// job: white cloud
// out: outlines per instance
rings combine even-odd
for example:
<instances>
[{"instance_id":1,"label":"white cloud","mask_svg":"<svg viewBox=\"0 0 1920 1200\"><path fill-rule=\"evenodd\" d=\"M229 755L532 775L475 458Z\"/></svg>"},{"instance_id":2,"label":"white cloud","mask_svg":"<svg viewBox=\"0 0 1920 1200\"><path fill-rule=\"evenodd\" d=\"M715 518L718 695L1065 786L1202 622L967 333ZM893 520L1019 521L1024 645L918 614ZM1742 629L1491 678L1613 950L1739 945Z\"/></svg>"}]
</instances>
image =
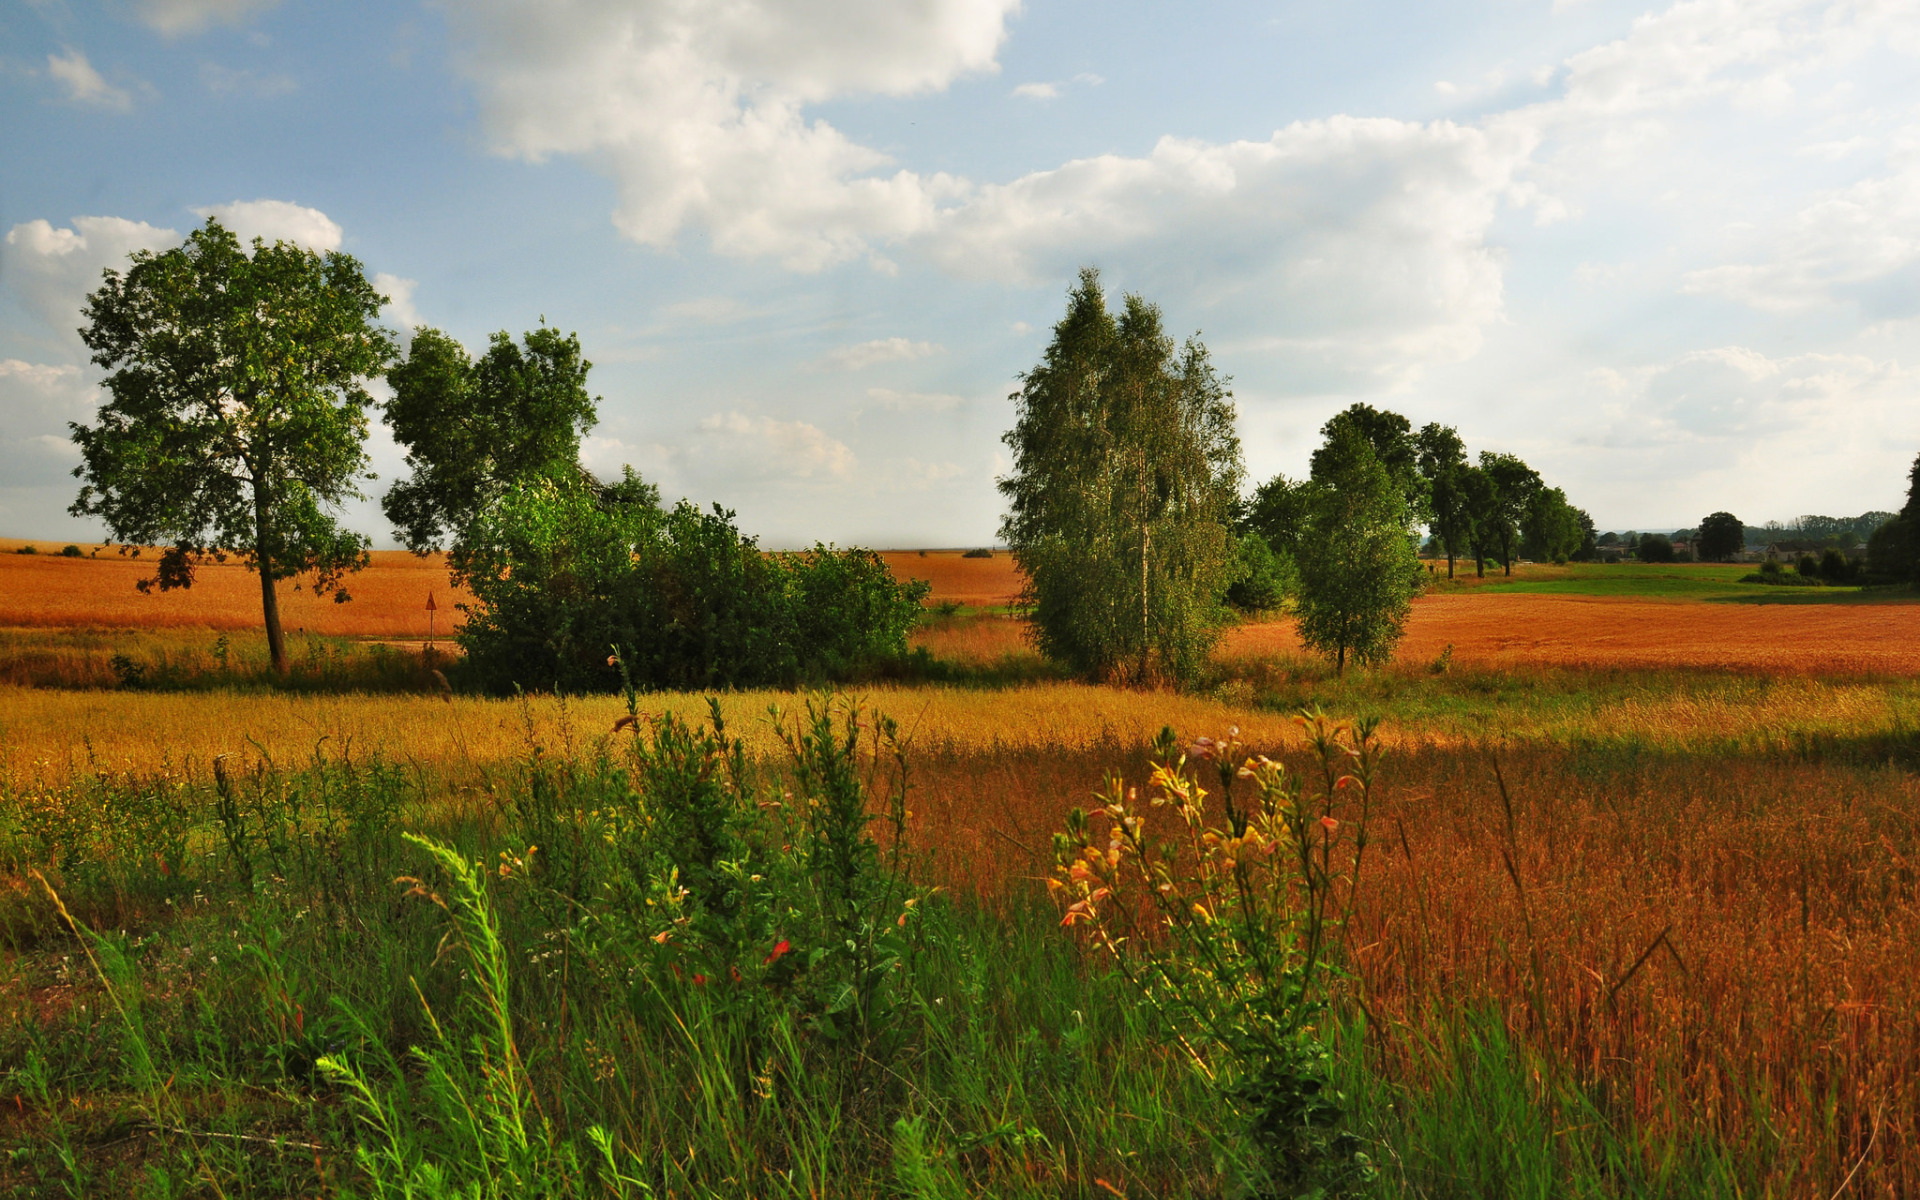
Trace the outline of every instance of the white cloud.
<instances>
[{"instance_id":1,"label":"white cloud","mask_svg":"<svg viewBox=\"0 0 1920 1200\"><path fill-rule=\"evenodd\" d=\"M338 250L342 244L343 232L340 226L319 210L279 200L260 199L194 208L190 211L204 218L213 217L238 237L243 245L249 245L257 236L269 244L283 240L319 252Z\"/></svg>"},{"instance_id":2,"label":"white cloud","mask_svg":"<svg viewBox=\"0 0 1920 1200\"><path fill-rule=\"evenodd\" d=\"M256 14L275 7L277 0L136 0L135 11L140 20L154 30L168 36L196 33L216 24L235 26L242 24Z\"/></svg>"},{"instance_id":3,"label":"white cloud","mask_svg":"<svg viewBox=\"0 0 1920 1200\"><path fill-rule=\"evenodd\" d=\"M1920 161L1888 176L1865 180L1850 187L1822 195L1779 227L1760 231L1753 241L1768 253L1764 260L1696 270L1686 275L1681 289L1687 293L1719 295L1767 312L1795 312L1835 303L1852 303L1871 319L1900 318L1920 314Z\"/></svg>"},{"instance_id":4,"label":"white cloud","mask_svg":"<svg viewBox=\"0 0 1920 1200\"><path fill-rule=\"evenodd\" d=\"M856 460L851 449L807 421L783 421L767 416L730 412L705 418L700 422L698 440L686 453L709 469L718 467L729 478L786 478L845 477L852 475Z\"/></svg>"},{"instance_id":5,"label":"white cloud","mask_svg":"<svg viewBox=\"0 0 1920 1200\"><path fill-rule=\"evenodd\" d=\"M42 218L14 226L6 236L9 283L27 307L78 349L77 329L85 296L99 287L102 269L124 270L133 250L169 248L180 240L177 232L118 217L74 217L70 228L56 228Z\"/></svg>"},{"instance_id":6,"label":"white cloud","mask_svg":"<svg viewBox=\"0 0 1920 1200\"><path fill-rule=\"evenodd\" d=\"M703 228L719 251L740 257L772 256L794 269L811 270L871 253L870 237L900 237L924 225L949 183L903 171L878 177L888 157L802 115L803 105L859 94L905 95L942 87L963 73L991 70L1017 0L864 0L828 5L792 0L747 0L723 5L697 0L653 0L636 4L602 0L483 0L447 10L459 68L478 84L483 122L497 151L537 161L551 154L587 155L616 179L621 197L613 219L625 235L644 244L667 247L687 227Z\"/></svg>"},{"instance_id":7,"label":"white cloud","mask_svg":"<svg viewBox=\"0 0 1920 1200\"><path fill-rule=\"evenodd\" d=\"M940 344L897 336L883 339L878 339L834 350L822 358L822 366L854 372L879 363L916 360L945 352Z\"/></svg>"},{"instance_id":8,"label":"white cloud","mask_svg":"<svg viewBox=\"0 0 1920 1200\"><path fill-rule=\"evenodd\" d=\"M1056 99L1060 90L1058 84L1050 82L1030 82L1019 85L1012 89L1012 95L1017 98L1040 100Z\"/></svg>"},{"instance_id":9,"label":"white cloud","mask_svg":"<svg viewBox=\"0 0 1920 1200\"><path fill-rule=\"evenodd\" d=\"M49 55L47 62L48 75L66 88L68 100L74 103L124 113L132 110L134 96L126 89L112 85L93 67L82 52L69 48L61 55Z\"/></svg>"},{"instance_id":10,"label":"white cloud","mask_svg":"<svg viewBox=\"0 0 1920 1200\"><path fill-rule=\"evenodd\" d=\"M414 304L414 294L418 286L417 281L382 272L373 275L371 282L376 291L388 297L388 304L382 309L382 316L409 340L414 329L425 324Z\"/></svg>"}]
</instances>

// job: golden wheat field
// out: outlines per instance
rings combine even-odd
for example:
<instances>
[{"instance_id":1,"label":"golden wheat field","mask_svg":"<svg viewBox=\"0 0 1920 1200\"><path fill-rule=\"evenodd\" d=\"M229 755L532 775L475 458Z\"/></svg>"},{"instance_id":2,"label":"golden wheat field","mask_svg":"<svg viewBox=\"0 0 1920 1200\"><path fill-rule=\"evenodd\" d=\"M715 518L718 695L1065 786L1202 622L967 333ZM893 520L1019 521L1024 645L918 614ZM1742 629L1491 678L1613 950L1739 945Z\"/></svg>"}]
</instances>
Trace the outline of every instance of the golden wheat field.
<instances>
[{"instance_id":1,"label":"golden wheat field","mask_svg":"<svg viewBox=\"0 0 1920 1200\"><path fill-rule=\"evenodd\" d=\"M1462 1088L1433 1031L1490 1012L1545 1078L1568 1078L1658 1145L1708 1138L1753 1156L1772 1196L1920 1195L1920 787L1912 768L1920 718L1920 606L1898 603L1739 605L1696 600L1532 595L1467 588L1419 598L1394 667L1340 678L1301 651L1288 620L1241 625L1223 639L1221 679L1201 693L1127 691L1055 680L986 686L880 684L859 691L866 705L893 716L912 739L915 781L911 835L934 853L944 884L996 904L1040 891L1051 834L1112 768L1143 778L1145 743L1165 724L1190 737L1236 728L1256 751L1294 756L1302 745L1289 713L1301 704L1382 715L1389 754L1361 895L1344 937L1356 1001L1369 1016L1364 1054L1381 1075L1413 1087ZM480 786L518 758L594 754L625 709L617 697L509 699L256 690L114 691L103 662L117 648L204 661L218 632L253 654L254 580L233 566L210 569L192 593L146 596L133 590L142 562L40 555L0 555L0 655L72 655L65 677L99 679L89 688L0 686L0 784L18 790L99 774L208 776L215 755L243 762L380 757L419 773L422 798ZM1019 621L998 613L1019 591L1010 557L889 553L893 569L976 611L928 618L915 641L948 662L1038 664ZM319 634L405 642L423 637L425 593L452 600L440 561L386 553L353 583L348 606L288 596L289 625ZM757 754L776 754L767 708L805 704L795 693L739 692L719 698L726 720ZM704 715L703 696L650 695L642 711ZM309 637L295 655L334 653Z\"/></svg>"}]
</instances>

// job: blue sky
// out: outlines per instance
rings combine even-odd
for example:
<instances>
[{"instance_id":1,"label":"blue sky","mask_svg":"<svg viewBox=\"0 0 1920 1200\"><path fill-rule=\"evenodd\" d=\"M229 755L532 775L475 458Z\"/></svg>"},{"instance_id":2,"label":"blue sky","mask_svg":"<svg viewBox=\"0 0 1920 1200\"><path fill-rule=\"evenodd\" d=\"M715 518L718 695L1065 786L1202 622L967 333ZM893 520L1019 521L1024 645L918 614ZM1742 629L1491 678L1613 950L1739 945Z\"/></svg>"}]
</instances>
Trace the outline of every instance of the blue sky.
<instances>
[{"instance_id":1,"label":"blue sky","mask_svg":"<svg viewBox=\"0 0 1920 1200\"><path fill-rule=\"evenodd\" d=\"M1517 451L1607 528L1672 528L1726 507L1750 522L1900 506L1920 421L1920 3L1695 0L1655 7L1590 0L1161 4L978 0L668 0L309 5L287 0L27 0L0 13L0 536L99 537L64 512L76 488L65 427L98 404L97 376L73 332L83 295L133 248L167 246L213 212L242 231L355 253L393 298L389 323L437 325L475 347L492 331L550 322L581 333L603 419L584 451L597 470L631 463L670 494L725 503L770 544L967 545L992 538L1015 376L1035 362L1079 264L1160 303L1172 329L1200 332L1234 383L1251 475L1301 472L1325 417L1357 399L1457 426L1471 447ZM374 439L375 497L401 466L388 440ZM353 521L391 545L371 500Z\"/></svg>"}]
</instances>

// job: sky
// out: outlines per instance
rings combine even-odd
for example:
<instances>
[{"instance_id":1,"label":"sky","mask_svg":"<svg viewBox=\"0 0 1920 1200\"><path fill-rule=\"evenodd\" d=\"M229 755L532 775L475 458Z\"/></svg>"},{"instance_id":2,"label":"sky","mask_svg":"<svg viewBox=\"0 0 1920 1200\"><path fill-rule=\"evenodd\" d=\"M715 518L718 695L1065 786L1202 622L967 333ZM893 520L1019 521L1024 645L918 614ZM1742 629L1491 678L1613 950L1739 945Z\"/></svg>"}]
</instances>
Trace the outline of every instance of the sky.
<instances>
[{"instance_id":1,"label":"sky","mask_svg":"<svg viewBox=\"0 0 1920 1200\"><path fill-rule=\"evenodd\" d=\"M76 331L84 296L135 249L170 247L211 215L240 233L352 253L391 301L382 318L397 332L433 325L477 349L491 332L552 324L581 336L601 417L582 454L602 474L629 463L670 496L725 504L767 545L967 546L994 538L1019 374L1038 362L1078 267L1159 304L1172 331L1199 333L1234 388L1250 479L1302 474L1325 418L1356 400L1457 427L1471 449L1517 452L1606 529L1672 529L1724 508L1750 523L1901 507L1920 432L1920 0L1689 0L1669 5L1583 0L1147 4L1124 0L497 0L426 4L279 0L20 0L0 14L0 537L102 539L105 530L65 512L77 491L68 422L89 423L102 392ZM352 525L393 546L376 498L406 468L379 428Z\"/></svg>"}]
</instances>

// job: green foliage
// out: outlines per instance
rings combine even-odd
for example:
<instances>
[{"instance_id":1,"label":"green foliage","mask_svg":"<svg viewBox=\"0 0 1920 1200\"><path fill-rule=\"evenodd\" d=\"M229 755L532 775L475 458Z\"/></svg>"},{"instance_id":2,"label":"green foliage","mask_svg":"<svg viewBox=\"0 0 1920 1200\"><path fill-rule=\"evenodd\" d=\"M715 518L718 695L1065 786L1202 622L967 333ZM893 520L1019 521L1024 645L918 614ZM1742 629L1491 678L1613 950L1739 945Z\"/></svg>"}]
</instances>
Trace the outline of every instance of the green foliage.
<instances>
[{"instance_id":1,"label":"green foliage","mask_svg":"<svg viewBox=\"0 0 1920 1200\"><path fill-rule=\"evenodd\" d=\"M1239 524L1243 530L1259 535L1276 555L1289 558L1297 556L1309 509L1310 492L1304 483L1292 482L1277 474L1257 487L1252 498L1244 506Z\"/></svg>"},{"instance_id":2,"label":"green foliage","mask_svg":"<svg viewBox=\"0 0 1920 1200\"><path fill-rule=\"evenodd\" d=\"M1430 477L1420 468L1425 445L1412 433L1410 421L1399 414L1357 402L1329 419L1321 428L1322 444L1311 459L1310 478L1321 479L1343 474L1345 467L1333 459L1349 441L1342 435L1350 432L1369 447L1374 457L1403 492L1407 509L1417 522L1430 517Z\"/></svg>"},{"instance_id":3,"label":"green foliage","mask_svg":"<svg viewBox=\"0 0 1920 1200\"><path fill-rule=\"evenodd\" d=\"M38 553L37 547L31 543L26 543L16 549L16 554L21 555L34 555Z\"/></svg>"},{"instance_id":4,"label":"green foliage","mask_svg":"<svg viewBox=\"0 0 1920 1200\"><path fill-rule=\"evenodd\" d=\"M1904 517L1894 517L1876 528L1867 543L1867 574L1877 583L1911 583L1916 577L1916 563L1920 558L1916 553L1914 526Z\"/></svg>"},{"instance_id":5,"label":"green foliage","mask_svg":"<svg viewBox=\"0 0 1920 1200\"><path fill-rule=\"evenodd\" d=\"M1802 554L1797 558L1795 566L1796 572L1801 578L1811 580L1819 578L1820 568L1819 560L1813 554Z\"/></svg>"},{"instance_id":6,"label":"green foliage","mask_svg":"<svg viewBox=\"0 0 1920 1200\"><path fill-rule=\"evenodd\" d=\"M1371 724L1339 726L1315 711L1301 717L1319 761L1313 778L1291 775L1278 763L1248 754L1233 731L1220 741L1202 737L1186 754L1169 728L1156 743L1150 809L1169 813L1174 825L1165 837L1153 831L1159 819L1116 774L1096 797L1106 829L1096 831L1084 810L1071 810L1065 832L1054 835L1056 869L1048 885L1066 904L1063 925L1080 926L1117 961L1142 1000L1164 1020L1178 1044L1241 1119L1243 1134L1257 1152L1262 1178L1251 1181L1254 1195L1269 1197L1339 1194L1372 1178L1372 1166L1353 1136L1341 1130L1346 1100L1331 1084L1330 1056L1314 1033L1315 1019L1322 1013L1331 937L1352 910L1364 857L1378 757ZM1213 823L1204 775L1216 776L1225 823Z\"/></svg>"},{"instance_id":7,"label":"green foliage","mask_svg":"<svg viewBox=\"0 0 1920 1200\"><path fill-rule=\"evenodd\" d=\"M1739 518L1730 513L1719 511L1708 516L1702 521L1696 536L1697 556L1703 561L1720 562L1731 561L1745 549L1745 527Z\"/></svg>"},{"instance_id":8,"label":"green foliage","mask_svg":"<svg viewBox=\"0 0 1920 1200\"><path fill-rule=\"evenodd\" d=\"M737 530L731 513L716 506L706 513L683 501L667 511L646 503L646 490L630 476L625 486L643 502L611 503L583 483L543 480L514 488L484 512L473 526L465 554L467 583L477 598L458 637L468 653L467 668L481 686L494 691L555 686L572 691L612 691L621 680L607 648L620 646L632 679L649 688L705 688L847 678L902 657L926 584L896 582L883 561L870 551L819 546L802 554L769 555Z\"/></svg>"},{"instance_id":9,"label":"green foliage","mask_svg":"<svg viewBox=\"0 0 1920 1200\"><path fill-rule=\"evenodd\" d=\"M1672 564L1679 560L1671 540L1665 535L1653 533L1641 534L1635 548L1636 557L1642 562L1652 564Z\"/></svg>"},{"instance_id":10,"label":"green foliage","mask_svg":"<svg viewBox=\"0 0 1920 1200\"><path fill-rule=\"evenodd\" d=\"M1242 612L1263 612L1277 609L1298 590L1297 573L1291 556L1276 555L1262 535L1248 530L1235 538L1235 556L1241 573L1226 593L1227 602Z\"/></svg>"},{"instance_id":11,"label":"green foliage","mask_svg":"<svg viewBox=\"0 0 1920 1200\"><path fill-rule=\"evenodd\" d=\"M1220 600L1234 576L1233 552L1228 527L1243 474L1230 394L1197 338L1176 349L1155 306L1130 294L1117 318L1108 309L1095 270L1083 270L1041 363L1024 375L1015 425L1003 439L1013 452L1013 471L999 483L1010 507L1000 530L1026 578L1025 596L1042 653L1084 675L1146 682L1157 677L1192 679L1206 663L1226 612Z\"/></svg>"},{"instance_id":12,"label":"green foliage","mask_svg":"<svg viewBox=\"0 0 1920 1200\"><path fill-rule=\"evenodd\" d=\"M1455 429L1430 422L1416 434L1417 467L1427 486L1429 525L1447 559L1449 579L1453 577L1456 556L1473 553L1476 545L1475 507L1466 477L1470 470L1463 442Z\"/></svg>"},{"instance_id":13,"label":"green foliage","mask_svg":"<svg viewBox=\"0 0 1920 1200\"><path fill-rule=\"evenodd\" d=\"M67 544L60 552L61 557L76 558L83 557L83 553L78 545L74 544Z\"/></svg>"},{"instance_id":14,"label":"green foliage","mask_svg":"<svg viewBox=\"0 0 1920 1200\"><path fill-rule=\"evenodd\" d=\"M989 559L993 557L992 550L985 548L974 548L964 552L961 557L969 559Z\"/></svg>"},{"instance_id":15,"label":"green foliage","mask_svg":"<svg viewBox=\"0 0 1920 1200\"><path fill-rule=\"evenodd\" d=\"M1569 503L1562 489L1539 486L1532 491L1522 523L1521 555L1539 561L1565 562L1579 552L1585 539L1589 522L1583 522L1584 514Z\"/></svg>"},{"instance_id":16,"label":"green foliage","mask_svg":"<svg viewBox=\"0 0 1920 1200\"><path fill-rule=\"evenodd\" d=\"M1483 532L1485 547L1496 548L1505 573L1511 576L1518 541L1538 493L1543 486L1540 476L1515 455L1483 450L1479 457L1479 469L1488 486L1478 488L1470 494L1481 506L1476 513L1476 527Z\"/></svg>"},{"instance_id":17,"label":"green foliage","mask_svg":"<svg viewBox=\"0 0 1920 1200\"><path fill-rule=\"evenodd\" d=\"M83 462L74 472L85 482L71 512L102 519L120 542L170 545L143 590L156 582L163 590L192 585L196 563L208 552L236 552L262 579L263 611L276 670L287 665L273 581L313 571L315 590L346 599L339 580L366 563L366 538L343 528L333 514L366 475L367 381L383 373L394 352L388 333L372 324L386 299L373 290L356 259L336 251L322 255L285 242L244 250L232 233L211 218L181 246L164 252L137 251L127 272L109 271L87 303L81 336L107 375L108 398L93 426L71 426Z\"/></svg>"},{"instance_id":18,"label":"green foliage","mask_svg":"<svg viewBox=\"0 0 1920 1200\"><path fill-rule=\"evenodd\" d=\"M1822 555L1819 564L1819 574L1821 579L1829 584L1846 584L1854 579L1855 571L1853 561L1838 549L1829 548Z\"/></svg>"},{"instance_id":19,"label":"green foliage","mask_svg":"<svg viewBox=\"0 0 1920 1200\"><path fill-rule=\"evenodd\" d=\"M1422 578L1402 489L1373 457L1370 446L1349 431L1335 431L1340 444L1327 458L1329 476L1309 482L1309 510L1299 553L1298 632L1304 644L1333 661L1342 674L1349 659L1369 666L1387 661L1400 637L1418 579Z\"/></svg>"},{"instance_id":20,"label":"green foliage","mask_svg":"<svg viewBox=\"0 0 1920 1200\"><path fill-rule=\"evenodd\" d=\"M393 391L385 412L413 474L390 488L381 505L407 547L422 554L453 538L457 570L464 536L488 505L514 486L540 478L565 479L578 473L579 440L597 422L596 403L585 384L591 364L584 359L577 335L564 335L543 323L516 344L505 330L490 336L488 350L475 361L458 342L435 328L417 329L406 359L388 372Z\"/></svg>"}]
</instances>

